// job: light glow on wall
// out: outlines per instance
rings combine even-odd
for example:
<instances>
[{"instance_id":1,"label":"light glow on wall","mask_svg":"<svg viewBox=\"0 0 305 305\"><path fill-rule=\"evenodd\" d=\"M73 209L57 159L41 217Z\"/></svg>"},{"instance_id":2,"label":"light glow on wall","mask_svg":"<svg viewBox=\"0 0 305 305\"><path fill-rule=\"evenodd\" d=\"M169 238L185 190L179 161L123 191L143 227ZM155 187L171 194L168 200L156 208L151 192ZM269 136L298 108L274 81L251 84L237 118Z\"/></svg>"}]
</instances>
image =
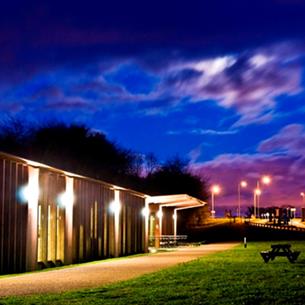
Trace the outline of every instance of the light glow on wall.
<instances>
[{"instance_id":1,"label":"light glow on wall","mask_svg":"<svg viewBox=\"0 0 305 305\"><path fill-rule=\"evenodd\" d=\"M144 217L148 217L150 212L148 207L144 207L141 212L142 216Z\"/></svg>"},{"instance_id":2,"label":"light glow on wall","mask_svg":"<svg viewBox=\"0 0 305 305\"><path fill-rule=\"evenodd\" d=\"M109 207L110 211L114 214L118 214L119 213L121 209L121 205L119 201L115 201L115 200L111 202Z\"/></svg>"},{"instance_id":3,"label":"light glow on wall","mask_svg":"<svg viewBox=\"0 0 305 305\"><path fill-rule=\"evenodd\" d=\"M24 198L28 203L28 213L27 226L26 255L27 259L26 260L27 270L34 270L36 267L37 251L37 247L38 239L37 241L38 231L38 217L39 185L39 169L31 166L28 166L28 184L24 187L22 191Z\"/></svg>"},{"instance_id":4,"label":"light glow on wall","mask_svg":"<svg viewBox=\"0 0 305 305\"><path fill-rule=\"evenodd\" d=\"M18 196L21 202L26 203L31 207L38 202L39 196L40 191L39 193L38 175L38 171L32 170L29 175L29 179L27 185L21 187L18 193Z\"/></svg>"},{"instance_id":5,"label":"light glow on wall","mask_svg":"<svg viewBox=\"0 0 305 305\"><path fill-rule=\"evenodd\" d=\"M66 191L58 195L57 200L57 202L60 207L67 207L72 204L73 206L74 200L74 196L73 192L70 192Z\"/></svg>"}]
</instances>

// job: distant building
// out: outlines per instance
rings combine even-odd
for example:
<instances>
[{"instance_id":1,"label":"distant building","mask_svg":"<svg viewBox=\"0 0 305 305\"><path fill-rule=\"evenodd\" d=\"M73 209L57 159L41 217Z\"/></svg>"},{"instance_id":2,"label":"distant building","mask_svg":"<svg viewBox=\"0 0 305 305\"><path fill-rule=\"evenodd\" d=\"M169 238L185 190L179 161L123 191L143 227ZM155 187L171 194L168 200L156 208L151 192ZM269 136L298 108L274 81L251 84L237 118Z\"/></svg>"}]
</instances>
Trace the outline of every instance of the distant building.
<instances>
[{"instance_id":1,"label":"distant building","mask_svg":"<svg viewBox=\"0 0 305 305\"><path fill-rule=\"evenodd\" d=\"M144 252L148 251L148 244L149 236L158 236L166 234L177 235L177 215L180 210L206 205L201 200L185 195L157 196L153 197L128 189L97 180L56 169L43 164L6 154L0 152L0 274L22 272L58 265L75 263Z\"/></svg>"}]
</instances>

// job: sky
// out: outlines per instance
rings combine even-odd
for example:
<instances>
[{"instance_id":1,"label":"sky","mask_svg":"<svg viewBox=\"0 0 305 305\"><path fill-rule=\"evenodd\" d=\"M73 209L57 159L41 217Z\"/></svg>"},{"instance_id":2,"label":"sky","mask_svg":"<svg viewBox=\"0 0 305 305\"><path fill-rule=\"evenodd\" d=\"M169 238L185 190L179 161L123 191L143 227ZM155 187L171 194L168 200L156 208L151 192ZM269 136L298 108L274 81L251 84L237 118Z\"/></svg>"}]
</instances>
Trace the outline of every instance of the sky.
<instances>
[{"instance_id":1,"label":"sky","mask_svg":"<svg viewBox=\"0 0 305 305\"><path fill-rule=\"evenodd\" d=\"M214 205L236 207L238 182L247 179L248 187L241 192L243 207L252 205L253 189L262 175L271 175L272 183L262 189L261 206L291 204L300 207L302 203L300 192L305 191L305 81L304 77L305 59L305 0L266 0L246 1L242 0L134 1L22 1L13 0L1 2L0 19L0 120L12 117L34 122L61 121L68 123L84 123L94 130L102 132L122 146L144 154L152 152L162 161L177 155L190 161L189 168L195 173L222 187Z\"/></svg>"}]
</instances>

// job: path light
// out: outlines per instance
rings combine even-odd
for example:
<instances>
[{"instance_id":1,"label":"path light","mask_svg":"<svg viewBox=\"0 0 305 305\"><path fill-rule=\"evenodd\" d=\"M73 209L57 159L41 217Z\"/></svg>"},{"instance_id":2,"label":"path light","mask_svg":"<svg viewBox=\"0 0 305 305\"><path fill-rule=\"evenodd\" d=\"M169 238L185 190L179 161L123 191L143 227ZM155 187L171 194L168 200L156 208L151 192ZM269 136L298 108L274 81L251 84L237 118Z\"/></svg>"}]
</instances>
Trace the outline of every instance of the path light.
<instances>
[{"instance_id":1,"label":"path light","mask_svg":"<svg viewBox=\"0 0 305 305\"><path fill-rule=\"evenodd\" d=\"M212 208L211 212L212 214L212 218L215 218L215 195L218 195L220 193L221 189L219 185L213 185L211 189L212 198L211 196L212 202Z\"/></svg>"}]
</instances>

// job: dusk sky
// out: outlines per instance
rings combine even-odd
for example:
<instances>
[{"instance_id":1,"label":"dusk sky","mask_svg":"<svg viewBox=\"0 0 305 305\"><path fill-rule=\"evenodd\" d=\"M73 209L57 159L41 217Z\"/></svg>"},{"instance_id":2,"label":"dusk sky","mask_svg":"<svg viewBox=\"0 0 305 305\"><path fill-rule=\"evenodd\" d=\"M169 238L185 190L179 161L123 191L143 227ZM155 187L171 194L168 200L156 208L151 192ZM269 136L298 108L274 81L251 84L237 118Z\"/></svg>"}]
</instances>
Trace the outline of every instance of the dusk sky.
<instances>
[{"instance_id":1,"label":"dusk sky","mask_svg":"<svg viewBox=\"0 0 305 305\"><path fill-rule=\"evenodd\" d=\"M305 190L305 1L301 0L173 1L21 1L11 1L1 2L0 18L0 120L9 116L36 122L57 121L84 123L93 129L104 133L122 146L144 154L152 152L162 161L177 154L189 160L191 169L196 173L210 179L210 183L220 183L223 193L217 197L216 205L236 204L238 182L242 179L248 180L249 188L243 191L243 205L251 205L254 185L261 175L268 174L272 177L272 184L262 189L261 201L265 205L301 204L300 192Z\"/></svg>"}]
</instances>

